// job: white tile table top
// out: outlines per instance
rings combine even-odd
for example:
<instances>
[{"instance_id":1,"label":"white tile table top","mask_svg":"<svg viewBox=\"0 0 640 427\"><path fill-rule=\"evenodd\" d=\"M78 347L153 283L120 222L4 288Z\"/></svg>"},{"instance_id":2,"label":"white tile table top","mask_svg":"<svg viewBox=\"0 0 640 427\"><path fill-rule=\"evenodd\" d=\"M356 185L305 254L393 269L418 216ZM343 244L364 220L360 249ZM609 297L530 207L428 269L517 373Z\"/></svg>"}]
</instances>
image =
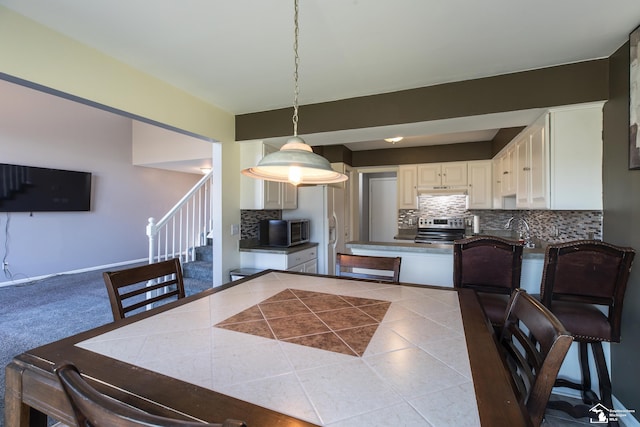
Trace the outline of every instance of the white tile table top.
<instances>
[{"instance_id":1,"label":"white tile table top","mask_svg":"<svg viewBox=\"0 0 640 427\"><path fill-rule=\"evenodd\" d=\"M480 426L457 295L455 291L364 282L340 279L272 272L236 286L76 344L82 348L197 385L319 425L336 427L349 426ZM390 301L391 305L362 357L328 351L218 328L214 325L286 289L296 289Z\"/></svg>"}]
</instances>

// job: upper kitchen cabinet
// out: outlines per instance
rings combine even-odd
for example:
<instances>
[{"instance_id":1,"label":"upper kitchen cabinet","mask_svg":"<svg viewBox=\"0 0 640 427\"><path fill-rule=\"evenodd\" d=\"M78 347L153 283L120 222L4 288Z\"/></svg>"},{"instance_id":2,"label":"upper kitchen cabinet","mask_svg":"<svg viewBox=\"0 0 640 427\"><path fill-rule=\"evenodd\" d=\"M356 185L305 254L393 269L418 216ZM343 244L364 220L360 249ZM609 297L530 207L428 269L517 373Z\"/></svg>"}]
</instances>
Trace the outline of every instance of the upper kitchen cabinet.
<instances>
[{"instance_id":1,"label":"upper kitchen cabinet","mask_svg":"<svg viewBox=\"0 0 640 427\"><path fill-rule=\"evenodd\" d=\"M564 210L599 210L603 209L602 194L602 128L603 118L602 111L603 103L585 105L579 108L551 110L548 118L550 143L550 204L553 209Z\"/></svg>"},{"instance_id":2,"label":"upper kitchen cabinet","mask_svg":"<svg viewBox=\"0 0 640 427\"><path fill-rule=\"evenodd\" d=\"M508 196L514 196L516 192L516 185L517 181L515 168L516 164L515 158L516 150L514 145L510 145L499 155L494 158L493 163L493 176L494 174L493 186L494 208L502 208L503 197Z\"/></svg>"},{"instance_id":3,"label":"upper kitchen cabinet","mask_svg":"<svg viewBox=\"0 0 640 427\"><path fill-rule=\"evenodd\" d=\"M494 165L502 169L494 174L494 180L497 184L494 189L494 207L512 209L596 210L602 210L602 102L551 109L520 134L500 153L494 159ZM515 176L515 192L512 180Z\"/></svg>"},{"instance_id":4,"label":"upper kitchen cabinet","mask_svg":"<svg viewBox=\"0 0 640 427\"><path fill-rule=\"evenodd\" d=\"M484 160L482 161L471 161L467 163L468 186L467 209L491 209L493 204L492 193L492 160Z\"/></svg>"},{"instance_id":5,"label":"upper kitchen cabinet","mask_svg":"<svg viewBox=\"0 0 640 427\"><path fill-rule=\"evenodd\" d=\"M417 184L418 188L425 189L431 188L438 189L460 187L466 187L468 183L467 178L467 162L448 162L444 163L423 164L417 165Z\"/></svg>"},{"instance_id":6,"label":"upper kitchen cabinet","mask_svg":"<svg viewBox=\"0 0 640 427\"><path fill-rule=\"evenodd\" d=\"M241 175L241 186L240 205L241 209L297 209L297 189L293 184L269 181L265 181L251 178ZM240 154L241 170L255 165L267 154L277 151L277 148L270 146L259 141L241 143Z\"/></svg>"},{"instance_id":7,"label":"upper kitchen cabinet","mask_svg":"<svg viewBox=\"0 0 640 427\"><path fill-rule=\"evenodd\" d=\"M518 139L515 146L516 176L516 209L543 209L548 208L549 197L548 174L548 156L546 132L546 116L544 116L527 129L525 133Z\"/></svg>"},{"instance_id":8,"label":"upper kitchen cabinet","mask_svg":"<svg viewBox=\"0 0 640 427\"><path fill-rule=\"evenodd\" d=\"M417 184L417 169L418 165L412 164L414 165L399 165L397 173L397 195L398 209L417 209L418 205Z\"/></svg>"}]
</instances>

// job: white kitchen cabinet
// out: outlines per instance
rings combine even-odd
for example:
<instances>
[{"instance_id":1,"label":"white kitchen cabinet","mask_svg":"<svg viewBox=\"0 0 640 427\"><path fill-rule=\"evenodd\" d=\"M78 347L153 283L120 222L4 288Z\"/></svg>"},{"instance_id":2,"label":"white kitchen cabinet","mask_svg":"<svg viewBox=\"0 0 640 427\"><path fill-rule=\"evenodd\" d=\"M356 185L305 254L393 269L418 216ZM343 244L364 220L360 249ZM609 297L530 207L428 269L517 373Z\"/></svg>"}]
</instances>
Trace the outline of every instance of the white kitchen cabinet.
<instances>
[{"instance_id":1,"label":"white kitchen cabinet","mask_svg":"<svg viewBox=\"0 0 640 427\"><path fill-rule=\"evenodd\" d=\"M241 209L297 209L297 189L293 184L259 180L241 175L241 184L240 205ZM277 151L277 148L270 146L259 141L252 141L254 142L241 143L240 153L241 165L241 170L255 165L267 154Z\"/></svg>"},{"instance_id":2,"label":"white kitchen cabinet","mask_svg":"<svg viewBox=\"0 0 640 427\"><path fill-rule=\"evenodd\" d=\"M549 209L549 186L548 179L549 158L548 143L546 133L546 115L544 115L522 133L517 140L515 147L516 153L515 157L516 163L516 209Z\"/></svg>"},{"instance_id":3,"label":"white kitchen cabinet","mask_svg":"<svg viewBox=\"0 0 640 427\"><path fill-rule=\"evenodd\" d=\"M596 103L565 109L554 109L549 112L550 159L550 192L552 209L563 210L602 210L602 204L602 103Z\"/></svg>"},{"instance_id":4,"label":"white kitchen cabinet","mask_svg":"<svg viewBox=\"0 0 640 427\"><path fill-rule=\"evenodd\" d=\"M516 191L516 184L517 180L515 170L515 147L510 147L505 152L501 159L501 175L502 173L501 182L501 194L504 196L514 195Z\"/></svg>"},{"instance_id":5,"label":"white kitchen cabinet","mask_svg":"<svg viewBox=\"0 0 640 427\"><path fill-rule=\"evenodd\" d=\"M509 150L515 150L515 209L591 210L602 210L602 102L573 106L551 109L525 130L500 154L494 159L504 169L509 160L504 157ZM504 203L496 204L497 199L508 200L510 195L504 191L512 184L505 182L504 174L500 180L501 186L494 196L494 207L503 207Z\"/></svg>"},{"instance_id":6,"label":"white kitchen cabinet","mask_svg":"<svg viewBox=\"0 0 640 427\"><path fill-rule=\"evenodd\" d=\"M422 191L450 189L462 189L467 190L468 184L468 162L448 162L444 163L435 163L421 164L399 165L397 175L397 197L398 209L418 209L418 192Z\"/></svg>"},{"instance_id":7,"label":"white kitchen cabinet","mask_svg":"<svg viewBox=\"0 0 640 427\"><path fill-rule=\"evenodd\" d=\"M441 188L464 187L468 185L467 176L468 178L467 162L447 162L445 163L421 164L417 165L417 184L418 188Z\"/></svg>"},{"instance_id":8,"label":"white kitchen cabinet","mask_svg":"<svg viewBox=\"0 0 640 427\"><path fill-rule=\"evenodd\" d=\"M397 199L398 209L418 209L417 180L417 169L418 165L412 164L414 165L401 165L398 167L397 178Z\"/></svg>"},{"instance_id":9,"label":"white kitchen cabinet","mask_svg":"<svg viewBox=\"0 0 640 427\"><path fill-rule=\"evenodd\" d=\"M285 270L314 273L317 272L317 257L318 255L317 246L312 247L292 252L288 250L279 251L275 249L271 250L252 250L240 252L240 259L242 268L270 269Z\"/></svg>"},{"instance_id":10,"label":"white kitchen cabinet","mask_svg":"<svg viewBox=\"0 0 640 427\"><path fill-rule=\"evenodd\" d=\"M492 160L482 160L480 161L471 161L467 163L468 174L468 186L467 209L489 209L493 206L492 191Z\"/></svg>"}]
</instances>

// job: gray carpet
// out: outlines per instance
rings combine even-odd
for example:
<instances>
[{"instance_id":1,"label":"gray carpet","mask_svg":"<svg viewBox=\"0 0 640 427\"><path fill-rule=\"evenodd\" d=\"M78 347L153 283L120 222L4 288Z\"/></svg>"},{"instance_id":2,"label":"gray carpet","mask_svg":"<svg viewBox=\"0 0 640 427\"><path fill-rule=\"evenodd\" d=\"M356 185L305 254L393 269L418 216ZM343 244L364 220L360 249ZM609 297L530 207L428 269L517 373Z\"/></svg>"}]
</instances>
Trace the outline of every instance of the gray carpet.
<instances>
[{"instance_id":1,"label":"gray carpet","mask_svg":"<svg viewBox=\"0 0 640 427\"><path fill-rule=\"evenodd\" d=\"M0 287L0 364L2 368L0 374L0 425L4 425L4 413L5 367L14 356L30 349L113 321L107 293L101 271L92 271L83 273L59 275L37 281L11 286ZM186 294L190 295L211 287L211 282L185 278ZM123 266L116 269L122 269L128 266Z\"/></svg>"}]
</instances>

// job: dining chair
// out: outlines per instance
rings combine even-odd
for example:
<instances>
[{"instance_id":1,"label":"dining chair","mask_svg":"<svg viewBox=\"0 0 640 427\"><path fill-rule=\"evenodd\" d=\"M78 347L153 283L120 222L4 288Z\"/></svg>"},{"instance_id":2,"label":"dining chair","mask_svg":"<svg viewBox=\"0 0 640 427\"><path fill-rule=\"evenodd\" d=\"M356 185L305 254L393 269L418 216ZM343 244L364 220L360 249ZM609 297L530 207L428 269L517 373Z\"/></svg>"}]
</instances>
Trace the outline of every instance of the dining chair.
<instances>
[{"instance_id":1,"label":"dining chair","mask_svg":"<svg viewBox=\"0 0 640 427\"><path fill-rule=\"evenodd\" d=\"M565 402L550 402L550 407L562 410L577 418L587 416L591 406L600 403L612 410L611 383L602 345L602 341L620 343L623 300L635 252L632 248L618 246L595 240L578 240L560 244L550 245L546 248L541 288L541 300L565 326L579 344L579 357L581 369L581 383L560 378L555 386L581 390L583 404L573 406ZM599 396L592 390L588 351L590 345L593 354L599 383Z\"/></svg>"},{"instance_id":2,"label":"dining chair","mask_svg":"<svg viewBox=\"0 0 640 427\"><path fill-rule=\"evenodd\" d=\"M506 311L499 343L504 353L507 366L513 379L516 392L521 404L525 407L533 425L538 426L542 423L549 398L559 371L573 339L571 335L553 313L525 291L517 288L512 294Z\"/></svg>"},{"instance_id":3,"label":"dining chair","mask_svg":"<svg viewBox=\"0 0 640 427\"><path fill-rule=\"evenodd\" d=\"M123 319L129 315L142 311L147 306L157 306L159 303L186 297L180 259L175 258L163 261L116 271L109 271L102 273L106 285L113 315L115 321Z\"/></svg>"},{"instance_id":4,"label":"dining chair","mask_svg":"<svg viewBox=\"0 0 640 427\"><path fill-rule=\"evenodd\" d=\"M514 290L520 287L523 252L523 245L518 242L494 236L474 236L469 238L454 241L453 254L453 283L455 288L467 288L475 290L487 317L498 332L503 323L505 311L509 302L510 296Z\"/></svg>"},{"instance_id":5,"label":"dining chair","mask_svg":"<svg viewBox=\"0 0 640 427\"><path fill-rule=\"evenodd\" d=\"M159 427L246 427L245 423L238 420L228 419L221 423L208 423L184 421L151 414L112 398L99 392L84 379L76 366L68 362L57 365L54 369L71 407L78 427L132 427L136 426Z\"/></svg>"},{"instance_id":6,"label":"dining chair","mask_svg":"<svg viewBox=\"0 0 640 427\"><path fill-rule=\"evenodd\" d=\"M388 282L398 283L399 279L401 262L401 257L393 257L371 256L337 253L335 270L337 276L367 279Z\"/></svg>"}]
</instances>

